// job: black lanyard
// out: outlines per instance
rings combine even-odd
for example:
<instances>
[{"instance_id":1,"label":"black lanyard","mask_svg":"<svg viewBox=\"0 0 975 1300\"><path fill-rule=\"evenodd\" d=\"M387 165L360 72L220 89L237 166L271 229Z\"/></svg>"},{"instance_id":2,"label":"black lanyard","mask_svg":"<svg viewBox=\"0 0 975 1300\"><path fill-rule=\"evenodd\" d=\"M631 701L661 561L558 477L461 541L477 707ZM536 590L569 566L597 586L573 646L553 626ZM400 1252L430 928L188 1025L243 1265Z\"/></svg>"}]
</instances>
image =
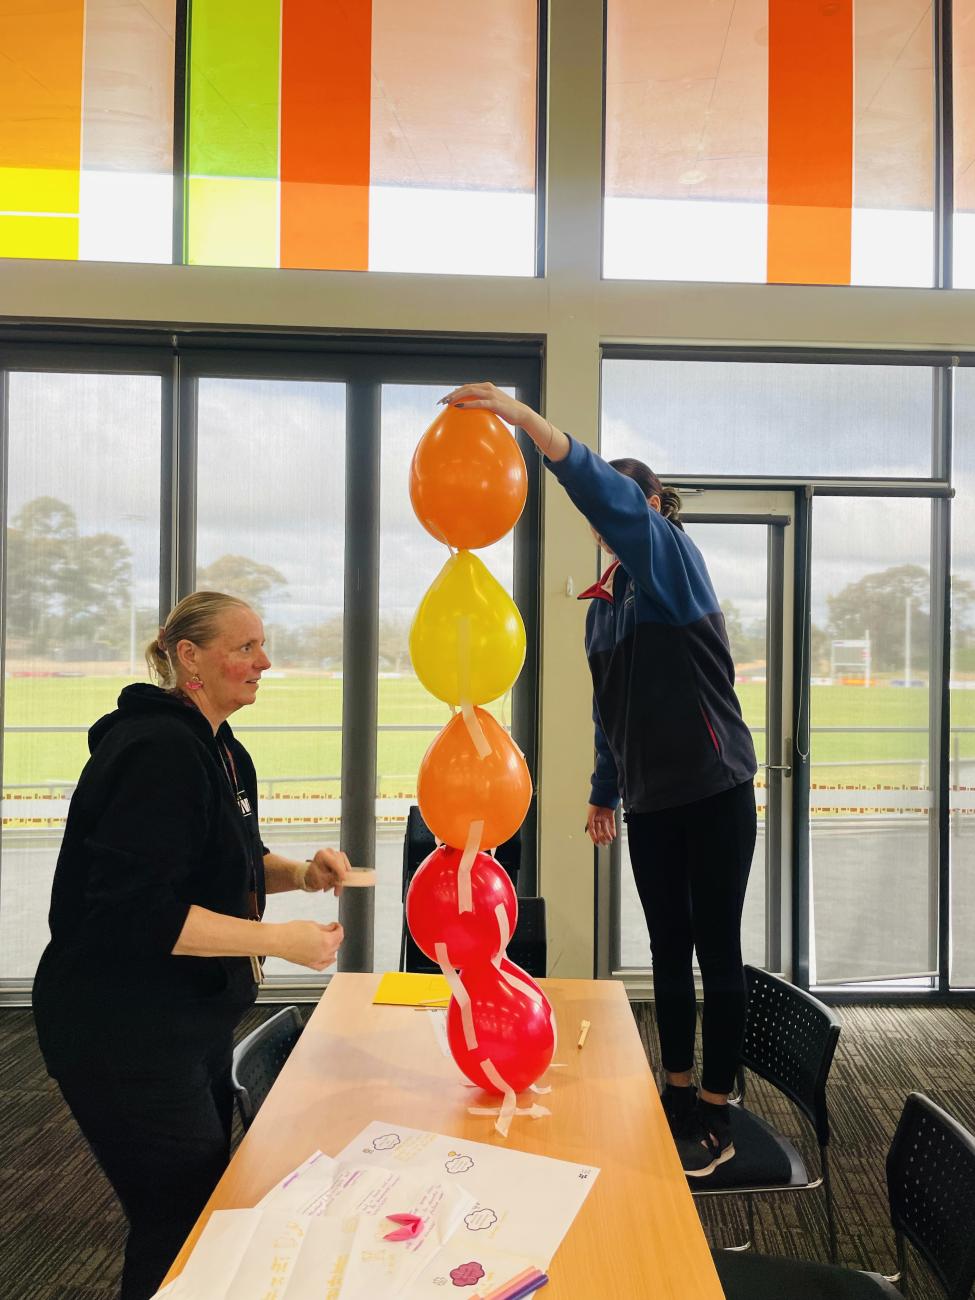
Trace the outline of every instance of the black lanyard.
<instances>
[{"instance_id":1,"label":"black lanyard","mask_svg":"<svg viewBox=\"0 0 975 1300\"><path fill-rule=\"evenodd\" d=\"M250 919L257 921L261 919L258 899L257 862L260 847L260 841L257 820L254 816L250 801L238 778L235 761L228 745L218 741L218 749L222 766L241 815L250 831L252 843L249 901ZM259 985L263 982L262 958L251 957L250 962L255 982Z\"/></svg>"}]
</instances>

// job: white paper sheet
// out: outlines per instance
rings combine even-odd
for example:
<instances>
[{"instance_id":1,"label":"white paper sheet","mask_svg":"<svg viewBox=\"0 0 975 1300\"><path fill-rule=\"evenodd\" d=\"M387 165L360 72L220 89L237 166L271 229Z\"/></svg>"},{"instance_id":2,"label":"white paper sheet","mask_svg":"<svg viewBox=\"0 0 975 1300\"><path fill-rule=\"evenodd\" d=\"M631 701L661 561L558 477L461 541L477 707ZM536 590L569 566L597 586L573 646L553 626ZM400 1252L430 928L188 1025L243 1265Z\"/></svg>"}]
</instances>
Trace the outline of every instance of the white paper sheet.
<instances>
[{"instance_id":1,"label":"white paper sheet","mask_svg":"<svg viewBox=\"0 0 975 1300\"><path fill-rule=\"evenodd\" d=\"M376 1120L350 1141L336 1159L339 1164L376 1165L393 1170L426 1170L430 1177L447 1178L451 1186L461 1187L477 1200L474 1210L465 1216L463 1226L450 1244L450 1253L463 1242L468 1253L490 1249L525 1258L543 1268L548 1265L580 1209L600 1169L535 1155L507 1148L466 1141Z\"/></svg>"},{"instance_id":2,"label":"white paper sheet","mask_svg":"<svg viewBox=\"0 0 975 1300\"><path fill-rule=\"evenodd\" d=\"M529 1266L547 1268L598 1175L599 1169L376 1121L367 1127L335 1158L316 1152L271 1190L254 1209L213 1212L181 1276L156 1300L375 1300L429 1300L493 1289ZM412 1241L386 1242L383 1237L394 1228L387 1215L413 1213L425 1220L424 1234Z\"/></svg>"}]
</instances>

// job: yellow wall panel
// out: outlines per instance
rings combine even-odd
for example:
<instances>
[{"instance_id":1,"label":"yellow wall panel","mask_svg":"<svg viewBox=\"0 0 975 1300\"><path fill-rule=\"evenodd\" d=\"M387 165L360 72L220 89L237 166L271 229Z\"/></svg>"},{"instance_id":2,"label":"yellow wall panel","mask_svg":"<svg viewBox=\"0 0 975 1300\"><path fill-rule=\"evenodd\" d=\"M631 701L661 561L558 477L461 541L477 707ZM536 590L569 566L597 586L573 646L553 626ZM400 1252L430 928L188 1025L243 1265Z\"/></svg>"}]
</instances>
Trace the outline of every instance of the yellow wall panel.
<instances>
[{"instance_id":1,"label":"yellow wall panel","mask_svg":"<svg viewBox=\"0 0 975 1300\"><path fill-rule=\"evenodd\" d=\"M0 257L43 259L78 259L79 221L76 216L59 216L49 217L0 214Z\"/></svg>"}]
</instances>

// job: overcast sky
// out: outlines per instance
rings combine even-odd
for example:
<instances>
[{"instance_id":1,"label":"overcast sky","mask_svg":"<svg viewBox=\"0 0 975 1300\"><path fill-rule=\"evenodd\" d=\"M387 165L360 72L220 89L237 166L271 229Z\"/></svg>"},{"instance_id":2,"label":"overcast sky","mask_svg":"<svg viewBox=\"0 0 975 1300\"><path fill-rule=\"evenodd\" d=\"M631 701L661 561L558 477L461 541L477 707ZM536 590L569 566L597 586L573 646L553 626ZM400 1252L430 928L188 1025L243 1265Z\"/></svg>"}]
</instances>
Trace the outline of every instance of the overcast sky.
<instances>
[{"instance_id":1,"label":"overcast sky","mask_svg":"<svg viewBox=\"0 0 975 1300\"><path fill-rule=\"evenodd\" d=\"M670 474L928 475L932 371L920 367L608 361L604 366L602 444L606 456L634 455L649 462L665 481ZM342 609L344 528L344 390L342 384L252 380L207 380L200 383L198 557L201 566L227 553L242 554L278 569L289 579L285 594L267 611L269 619L290 624L315 623ZM9 513L41 494L70 502L83 532L110 531L124 537L134 552L139 604L153 604L157 585L159 502L159 380L153 377L14 373L10 385ZM383 611L409 618L448 554L415 520L408 497L408 468L414 446L437 412L438 387L386 386L383 399L381 490L381 602ZM928 564L930 507L927 500L820 498L814 512L814 618L823 621L826 596L869 572L903 563ZM720 599L733 601L746 620L762 616L765 597L764 539L746 529L697 529ZM975 385L971 371L960 371L957 384L954 569L975 579L975 419ZM480 555L504 585L511 588L511 535Z\"/></svg>"}]
</instances>

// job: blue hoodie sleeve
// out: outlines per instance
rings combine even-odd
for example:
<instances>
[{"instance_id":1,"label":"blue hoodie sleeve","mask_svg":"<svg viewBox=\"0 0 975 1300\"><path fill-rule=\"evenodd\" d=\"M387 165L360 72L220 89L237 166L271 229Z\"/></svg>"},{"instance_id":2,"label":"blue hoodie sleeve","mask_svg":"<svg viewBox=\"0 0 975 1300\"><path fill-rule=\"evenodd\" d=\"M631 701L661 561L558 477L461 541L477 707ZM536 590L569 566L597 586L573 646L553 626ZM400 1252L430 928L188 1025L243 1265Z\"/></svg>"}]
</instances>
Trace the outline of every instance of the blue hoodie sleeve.
<instances>
[{"instance_id":1,"label":"blue hoodie sleeve","mask_svg":"<svg viewBox=\"0 0 975 1300\"><path fill-rule=\"evenodd\" d=\"M615 554L627 572L660 609L662 621L685 625L720 610L703 561L694 543L649 506L637 482L620 473L582 443L570 437L570 452L562 462L544 462L564 488L573 502Z\"/></svg>"},{"instance_id":2,"label":"blue hoodie sleeve","mask_svg":"<svg viewBox=\"0 0 975 1300\"><path fill-rule=\"evenodd\" d=\"M589 803L595 806L615 809L620 801L618 785L618 770L600 721L594 698L592 712L594 727L595 759L595 769L592 775Z\"/></svg>"}]
</instances>

